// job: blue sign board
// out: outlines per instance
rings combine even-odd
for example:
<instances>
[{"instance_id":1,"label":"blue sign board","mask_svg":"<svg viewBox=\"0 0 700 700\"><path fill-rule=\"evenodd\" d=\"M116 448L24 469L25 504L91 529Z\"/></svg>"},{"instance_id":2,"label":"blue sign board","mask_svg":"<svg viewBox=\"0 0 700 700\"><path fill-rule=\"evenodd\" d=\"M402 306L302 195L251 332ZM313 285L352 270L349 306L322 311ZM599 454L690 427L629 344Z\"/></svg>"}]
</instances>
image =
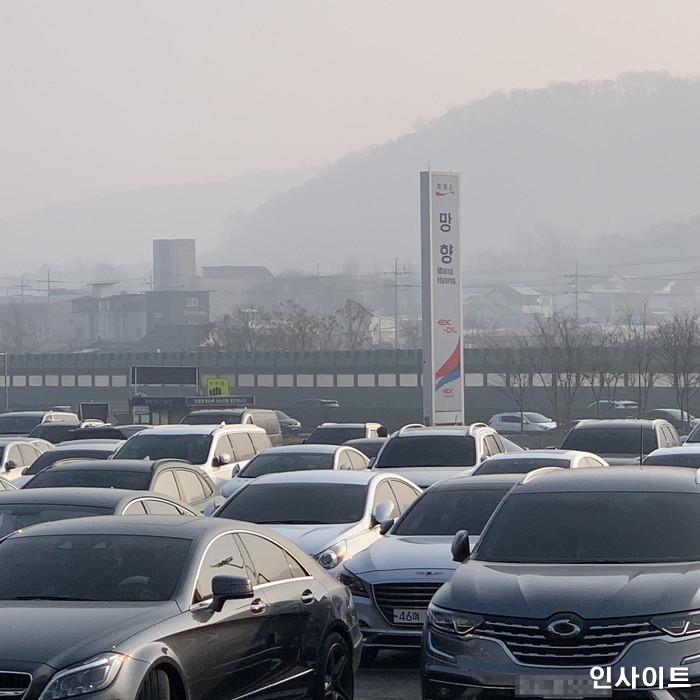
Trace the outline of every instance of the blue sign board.
<instances>
[{"instance_id":1,"label":"blue sign board","mask_svg":"<svg viewBox=\"0 0 700 700\"><path fill-rule=\"evenodd\" d=\"M255 403L255 398L252 394L248 396L182 396L170 397L136 396L131 401L133 406L159 407L178 406L190 407L195 406L221 407L242 406L253 406Z\"/></svg>"}]
</instances>

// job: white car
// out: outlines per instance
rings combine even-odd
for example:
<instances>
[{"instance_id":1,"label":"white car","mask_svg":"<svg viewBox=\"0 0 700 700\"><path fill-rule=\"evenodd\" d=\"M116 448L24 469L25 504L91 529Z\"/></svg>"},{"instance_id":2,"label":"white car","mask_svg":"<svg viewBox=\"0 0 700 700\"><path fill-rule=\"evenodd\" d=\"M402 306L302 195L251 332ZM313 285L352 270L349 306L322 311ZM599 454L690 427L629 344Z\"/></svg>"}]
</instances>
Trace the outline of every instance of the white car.
<instances>
[{"instance_id":1,"label":"white car","mask_svg":"<svg viewBox=\"0 0 700 700\"><path fill-rule=\"evenodd\" d=\"M524 474L545 467L570 468L601 467L609 466L607 461L595 454L583 451L547 449L543 450L530 450L519 453L507 453L488 458L475 469L467 471L463 474L480 475L507 474Z\"/></svg>"},{"instance_id":2,"label":"white car","mask_svg":"<svg viewBox=\"0 0 700 700\"><path fill-rule=\"evenodd\" d=\"M493 415L487 424L500 433L539 433L554 430L557 426L556 422L540 413L532 412L506 412Z\"/></svg>"},{"instance_id":3,"label":"white car","mask_svg":"<svg viewBox=\"0 0 700 700\"><path fill-rule=\"evenodd\" d=\"M263 428L251 424L201 425L177 425L157 426L145 431L140 432L130 437L114 455L113 459L179 459L201 468L219 485L231 478L234 469L240 470L259 452L271 447L270 439Z\"/></svg>"},{"instance_id":4,"label":"white car","mask_svg":"<svg viewBox=\"0 0 700 700\"><path fill-rule=\"evenodd\" d=\"M334 573L343 561L350 559L380 537L380 523L402 514L422 491L406 478L386 472L333 470L315 470L274 474L258 477L239 490L215 511L213 517L227 518L267 525L292 540L330 573Z\"/></svg>"}]
</instances>

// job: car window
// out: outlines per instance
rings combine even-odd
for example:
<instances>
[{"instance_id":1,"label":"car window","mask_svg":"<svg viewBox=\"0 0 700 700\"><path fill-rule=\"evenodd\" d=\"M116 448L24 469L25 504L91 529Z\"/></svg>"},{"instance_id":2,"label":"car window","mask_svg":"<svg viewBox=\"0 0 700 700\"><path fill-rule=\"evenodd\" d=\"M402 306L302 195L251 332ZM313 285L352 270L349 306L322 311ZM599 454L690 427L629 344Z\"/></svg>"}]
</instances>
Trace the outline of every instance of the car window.
<instances>
[{"instance_id":1,"label":"car window","mask_svg":"<svg viewBox=\"0 0 700 700\"><path fill-rule=\"evenodd\" d=\"M502 452L495 438L491 435L486 435L484 438L484 443L485 453L489 456L495 455Z\"/></svg>"},{"instance_id":2,"label":"car window","mask_svg":"<svg viewBox=\"0 0 700 700\"><path fill-rule=\"evenodd\" d=\"M255 432L249 434L250 438L252 441L254 449L256 454L272 446L269 438L267 434L263 434Z\"/></svg>"},{"instance_id":3,"label":"car window","mask_svg":"<svg viewBox=\"0 0 700 700\"><path fill-rule=\"evenodd\" d=\"M21 462L22 466L29 466L37 459L40 454L38 450L31 445L27 444L18 445L21 457Z\"/></svg>"},{"instance_id":4,"label":"car window","mask_svg":"<svg viewBox=\"0 0 700 700\"><path fill-rule=\"evenodd\" d=\"M503 415L495 419L499 422L519 424L521 419L517 416L507 415Z\"/></svg>"},{"instance_id":5,"label":"car window","mask_svg":"<svg viewBox=\"0 0 700 700\"><path fill-rule=\"evenodd\" d=\"M174 504L169 503L156 499L148 499L146 502L146 506L150 514L155 515L182 515L182 511Z\"/></svg>"},{"instance_id":6,"label":"car window","mask_svg":"<svg viewBox=\"0 0 700 700\"><path fill-rule=\"evenodd\" d=\"M345 453L351 465L354 470L362 470L367 468L368 460L361 455L354 452L350 450L346 450Z\"/></svg>"},{"instance_id":7,"label":"car window","mask_svg":"<svg viewBox=\"0 0 700 700\"><path fill-rule=\"evenodd\" d=\"M237 433L230 433L228 436L232 445L235 457L234 456L235 461L242 461L251 459L256 453L248 433L242 432Z\"/></svg>"},{"instance_id":8,"label":"car window","mask_svg":"<svg viewBox=\"0 0 700 700\"><path fill-rule=\"evenodd\" d=\"M384 481L377 485L372 505L372 513L380 503L388 501L394 505L395 510L393 515L397 515L401 512L399 506L397 499L388 481Z\"/></svg>"},{"instance_id":9,"label":"car window","mask_svg":"<svg viewBox=\"0 0 700 700\"><path fill-rule=\"evenodd\" d=\"M237 576L249 579L251 573L246 565L243 555L234 536L230 534L224 534L216 539L209 547L203 556L195 588L194 603L212 596L212 580L214 576L221 575Z\"/></svg>"},{"instance_id":10,"label":"car window","mask_svg":"<svg viewBox=\"0 0 700 700\"><path fill-rule=\"evenodd\" d=\"M143 500L139 500L128 504L126 508L122 511L122 515L143 515L148 513L148 512L144 504Z\"/></svg>"},{"instance_id":11,"label":"car window","mask_svg":"<svg viewBox=\"0 0 700 700\"><path fill-rule=\"evenodd\" d=\"M115 454L115 459L181 459L194 464L203 464L207 462L212 439L210 434L170 434L158 433L154 434L150 431L144 431L129 438L126 442Z\"/></svg>"},{"instance_id":12,"label":"car window","mask_svg":"<svg viewBox=\"0 0 700 700\"><path fill-rule=\"evenodd\" d=\"M153 485L152 490L176 499L180 500L181 496L172 470L168 469L161 472L156 478Z\"/></svg>"},{"instance_id":13,"label":"car window","mask_svg":"<svg viewBox=\"0 0 700 700\"><path fill-rule=\"evenodd\" d=\"M194 504L199 503L206 499L206 495L202 483L196 474L186 469L175 469L174 471L182 493L182 500L189 504Z\"/></svg>"},{"instance_id":14,"label":"car window","mask_svg":"<svg viewBox=\"0 0 700 700\"><path fill-rule=\"evenodd\" d=\"M289 553L285 551L287 562L290 568L291 575L295 578L305 577L309 575L308 573L297 560L293 557Z\"/></svg>"},{"instance_id":15,"label":"car window","mask_svg":"<svg viewBox=\"0 0 700 700\"><path fill-rule=\"evenodd\" d=\"M269 540L259 536L247 533L240 533L240 538L253 563L255 574L254 585L269 583L286 580L293 577L285 550Z\"/></svg>"},{"instance_id":16,"label":"car window","mask_svg":"<svg viewBox=\"0 0 700 700\"><path fill-rule=\"evenodd\" d=\"M474 466L476 462L475 442L473 436L459 435L413 435L390 438L378 456L374 468L420 467L438 466Z\"/></svg>"},{"instance_id":17,"label":"car window","mask_svg":"<svg viewBox=\"0 0 700 700\"><path fill-rule=\"evenodd\" d=\"M406 483L393 479L389 482L395 495L399 508L399 512L403 513L417 497L419 494Z\"/></svg>"},{"instance_id":18,"label":"car window","mask_svg":"<svg viewBox=\"0 0 700 700\"><path fill-rule=\"evenodd\" d=\"M15 467L22 466L22 459L21 454L17 445L13 445L6 451L5 462L5 467Z\"/></svg>"},{"instance_id":19,"label":"car window","mask_svg":"<svg viewBox=\"0 0 700 700\"><path fill-rule=\"evenodd\" d=\"M216 441L213 453L213 457L217 457L222 454L226 453L232 456L232 460L234 457L234 451L230 441L228 435L221 435Z\"/></svg>"}]
</instances>

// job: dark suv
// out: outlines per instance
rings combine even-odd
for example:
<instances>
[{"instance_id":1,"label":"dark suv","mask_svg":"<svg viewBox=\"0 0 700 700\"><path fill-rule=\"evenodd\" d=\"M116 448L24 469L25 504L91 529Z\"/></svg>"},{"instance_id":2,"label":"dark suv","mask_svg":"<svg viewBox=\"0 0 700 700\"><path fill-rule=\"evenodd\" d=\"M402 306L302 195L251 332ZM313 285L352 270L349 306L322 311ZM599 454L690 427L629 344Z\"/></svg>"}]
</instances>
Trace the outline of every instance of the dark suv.
<instances>
[{"instance_id":1,"label":"dark suv","mask_svg":"<svg viewBox=\"0 0 700 700\"><path fill-rule=\"evenodd\" d=\"M659 448L676 447L681 445L680 439L676 430L670 423L664 420L626 419L612 420L581 420L571 429L561 445L561 449L585 451L594 453L606 460L610 465L629 464L640 464L644 456Z\"/></svg>"},{"instance_id":2,"label":"dark suv","mask_svg":"<svg viewBox=\"0 0 700 700\"><path fill-rule=\"evenodd\" d=\"M450 582L441 587L431 601L423 637L422 679L425 699L512 697L516 695L550 695L554 687L558 697L583 697L602 694L593 685L591 668L604 667L604 677L619 680L621 671L660 667L667 686L672 669L685 668L693 688L671 693L646 688L629 698L695 698L700 688L700 538L697 525L700 518L700 481L697 471L670 467L632 469L622 467L607 469L535 471L512 489L499 506L470 556L468 534L461 530L452 543L453 558L461 563Z\"/></svg>"}]
</instances>

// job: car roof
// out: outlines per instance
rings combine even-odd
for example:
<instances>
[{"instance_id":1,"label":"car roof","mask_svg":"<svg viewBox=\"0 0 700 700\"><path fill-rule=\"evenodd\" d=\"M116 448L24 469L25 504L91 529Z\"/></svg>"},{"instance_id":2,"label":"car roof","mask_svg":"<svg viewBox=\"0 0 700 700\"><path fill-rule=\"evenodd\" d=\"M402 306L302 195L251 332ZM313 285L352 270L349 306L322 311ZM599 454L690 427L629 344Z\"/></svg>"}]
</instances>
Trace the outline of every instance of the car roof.
<instances>
[{"instance_id":1,"label":"car roof","mask_svg":"<svg viewBox=\"0 0 700 700\"><path fill-rule=\"evenodd\" d=\"M345 446L349 446L354 447L358 445L370 445L381 444L387 441L389 437L375 437L371 438L354 438L341 443Z\"/></svg>"},{"instance_id":2,"label":"car roof","mask_svg":"<svg viewBox=\"0 0 700 700\"><path fill-rule=\"evenodd\" d=\"M358 422L354 423L350 423L324 422L316 427L315 430L339 428L354 428L363 429L367 427L382 427L382 424L374 422L366 422L362 423Z\"/></svg>"},{"instance_id":3,"label":"car roof","mask_svg":"<svg viewBox=\"0 0 700 700\"><path fill-rule=\"evenodd\" d=\"M640 492L700 492L700 484L696 483L696 470L680 467L621 466L602 469L552 469L538 474L532 473L515 488L518 493L535 492L586 492L597 491Z\"/></svg>"},{"instance_id":4,"label":"car roof","mask_svg":"<svg viewBox=\"0 0 700 700\"><path fill-rule=\"evenodd\" d=\"M659 448L649 453L647 457L651 456L672 455L696 453L700 453L700 443L689 443L687 442L683 444L684 445L671 447Z\"/></svg>"},{"instance_id":5,"label":"car roof","mask_svg":"<svg viewBox=\"0 0 700 700\"><path fill-rule=\"evenodd\" d=\"M177 502L165 495L151 491L140 491L124 489L110 488L80 487L75 489L69 488L47 488L21 489L14 491L0 491L0 506L4 503L35 503L76 505L109 506L116 506L121 502L137 498L152 497Z\"/></svg>"},{"instance_id":6,"label":"car roof","mask_svg":"<svg viewBox=\"0 0 700 700\"><path fill-rule=\"evenodd\" d=\"M466 476L459 475L437 483L428 489L429 491L458 490L487 489L495 487L511 486L523 480L528 475L524 474L510 474L497 474Z\"/></svg>"},{"instance_id":7,"label":"car roof","mask_svg":"<svg viewBox=\"0 0 700 700\"><path fill-rule=\"evenodd\" d=\"M660 421L665 422L661 419L606 419L602 420L590 419L582 419L571 430L594 429L608 429L612 428L623 429L630 429L651 428Z\"/></svg>"},{"instance_id":8,"label":"car roof","mask_svg":"<svg viewBox=\"0 0 700 700\"><path fill-rule=\"evenodd\" d=\"M210 435L214 434L217 430L225 432L256 432L263 433L266 431L262 428L251 424L227 424L223 425L219 424L177 424L173 425L165 425L155 426L147 431L137 433L129 438L129 440L139 436L148 435L149 437L155 434L171 434L182 435L189 434Z\"/></svg>"},{"instance_id":9,"label":"car roof","mask_svg":"<svg viewBox=\"0 0 700 700\"><path fill-rule=\"evenodd\" d=\"M572 459L577 456L583 455L593 457L600 459L597 455L586 451L554 449L541 449L539 450L527 450L520 452L499 453L490 457L484 461L495 460L510 460L558 458Z\"/></svg>"},{"instance_id":10,"label":"car roof","mask_svg":"<svg viewBox=\"0 0 700 700\"><path fill-rule=\"evenodd\" d=\"M88 450L93 451L97 450L112 451L125 442L124 440L116 439L89 439L87 440L73 440L60 443L51 448L50 452L73 450Z\"/></svg>"},{"instance_id":11,"label":"car roof","mask_svg":"<svg viewBox=\"0 0 700 700\"><path fill-rule=\"evenodd\" d=\"M247 530L270 537L271 531L251 523L222 518L209 518L194 516L180 516L136 515L127 517L121 516L110 515L67 519L38 524L16 532L8 537L12 537L88 534L93 535L137 535L191 539L195 540L209 539L215 534L232 530Z\"/></svg>"},{"instance_id":12,"label":"car roof","mask_svg":"<svg viewBox=\"0 0 700 700\"><path fill-rule=\"evenodd\" d=\"M341 445L329 444L303 444L280 446L273 447L265 449L262 454L268 454L272 453L279 454L291 453L296 454L333 454L339 449L346 446Z\"/></svg>"},{"instance_id":13,"label":"car roof","mask_svg":"<svg viewBox=\"0 0 700 700\"><path fill-rule=\"evenodd\" d=\"M398 475L391 474L387 470L382 472L369 470L322 470L306 470L267 474L251 480L251 484L268 483L322 483L367 485L372 480L382 476L399 478Z\"/></svg>"},{"instance_id":14,"label":"car roof","mask_svg":"<svg viewBox=\"0 0 700 700\"><path fill-rule=\"evenodd\" d=\"M168 465L185 467L197 469L187 462L172 459L154 460L125 459L105 460L88 460L82 461L77 459L64 462L65 463L58 462L46 468L52 470L89 471L96 470L111 471L152 472L158 466L167 464Z\"/></svg>"}]
</instances>

